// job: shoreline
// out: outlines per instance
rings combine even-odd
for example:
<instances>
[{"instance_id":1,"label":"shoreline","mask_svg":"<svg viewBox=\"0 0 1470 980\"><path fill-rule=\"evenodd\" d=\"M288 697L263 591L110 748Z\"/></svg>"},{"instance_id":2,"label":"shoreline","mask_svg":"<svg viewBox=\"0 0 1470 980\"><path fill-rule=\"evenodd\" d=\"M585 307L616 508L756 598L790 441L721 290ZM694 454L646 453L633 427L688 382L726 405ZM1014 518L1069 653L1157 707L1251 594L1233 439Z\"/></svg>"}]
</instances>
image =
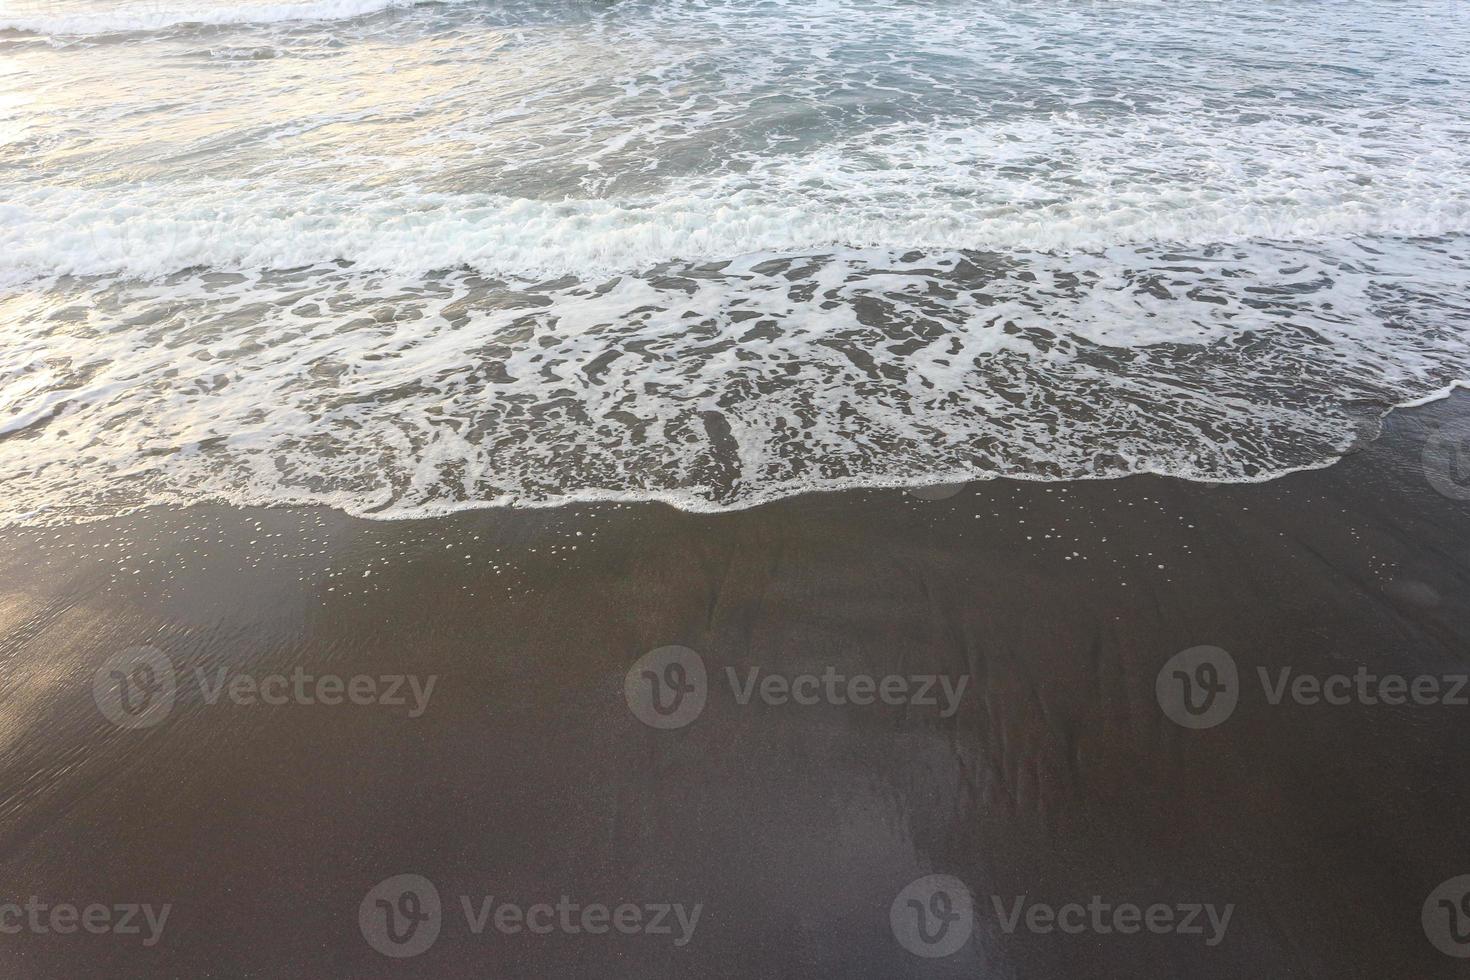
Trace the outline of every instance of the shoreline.
<instances>
[{"instance_id":1,"label":"shoreline","mask_svg":"<svg viewBox=\"0 0 1470 980\"><path fill-rule=\"evenodd\" d=\"M807 495L704 515L650 503L474 510L443 518L366 521L321 508L163 508L79 526L0 530L0 640L8 723L0 732L0 837L9 901L170 907L153 946L136 936L22 932L0 940L0 965L10 977L584 975L607 966L635 975L1052 976L1456 976L1459 965L1425 938L1420 909L1438 884L1470 870L1459 817L1470 804L1460 732L1466 707L1297 700L1290 682L1274 703L1256 677L1449 676L1470 671L1470 505L1435 490L1423 469L1424 442L1436 431L1470 434L1470 396L1453 396L1386 416L1381 437L1331 465L1263 483L1210 485L1154 476L1071 482L976 481L943 496L878 489ZM889 912L907 887L932 874L961 880L973 898L972 934L944 958L913 956L894 931ZM1171 721L1156 687L1175 657L1202 646L1228 651L1239 671L1238 699L1226 720L1196 731ZM380 884L407 873L432 883L442 904L437 938L411 958L382 956L358 918ZM122 728L102 712L93 684L111 657L156 649L176 679L169 709L145 727ZM671 648L693 651L707 678L699 712L671 729L639 720L637 662L666 679ZM1122 907L1198 908L1203 934L1114 929ZM1096 898L1111 911L1077 935L1027 926ZM500 927L564 899L580 911L546 935ZM582 910L639 907L638 930L583 931ZM653 932L651 906L666 906L673 933ZM820 679L846 677L835 698Z\"/></svg>"},{"instance_id":2,"label":"shoreline","mask_svg":"<svg viewBox=\"0 0 1470 980\"><path fill-rule=\"evenodd\" d=\"M332 510L349 519L377 522L440 520L481 511L515 511L618 505L662 505L681 513L714 516L768 506L801 497L886 490L917 492L932 488L1001 481L1065 485L1076 483L1149 477L1210 486L1246 486L1270 483L1296 474L1331 468L1361 448L1361 434L1339 453L1318 462L1283 469L1261 477L1238 476L1223 480L1162 471L1148 470L1114 474L1054 477L1015 472L978 475L972 472L932 473L919 477L895 479L879 478L855 478L793 490L786 488L771 491L772 495L736 504L702 507L672 492L636 494L594 488L554 499L473 501L434 505L416 513L381 517L382 508L356 512L341 504L318 501L290 501L278 503L245 503L222 499L207 499L187 504L167 503L146 503L116 514L69 517L57 525L18 523L0 527L0 533L117 521L150 512L216 508L240 510ZM1455 380L1425 396L1393 404L1374 422L1381 428L1393 414L1453 398L1457 390L1470 390L1470 380Z\"/></svg>"}]
</instances>

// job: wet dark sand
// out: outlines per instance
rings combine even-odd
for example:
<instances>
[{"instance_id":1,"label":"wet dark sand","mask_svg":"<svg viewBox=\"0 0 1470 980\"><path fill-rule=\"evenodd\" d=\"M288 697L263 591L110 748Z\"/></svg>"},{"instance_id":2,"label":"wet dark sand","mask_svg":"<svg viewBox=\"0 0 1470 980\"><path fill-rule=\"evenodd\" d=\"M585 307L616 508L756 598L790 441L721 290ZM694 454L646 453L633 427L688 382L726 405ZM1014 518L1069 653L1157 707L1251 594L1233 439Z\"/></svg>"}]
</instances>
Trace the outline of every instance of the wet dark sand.
<instances>
[{"instance_id":1,"label":"wet dark sand","mask_svg":"<svg viewBox=\"0 0 1470 980\"><path fill-rule=\"evenodd\" d=\"M1381 439L1335 466L1261 485L1211 487L1158 478L1075 484L978 483L940 501L891 490L815 495L738 513L700 517L653 505L475 512L441 520L377 524L323 511L161 510L65 531L0 532L0 902L171 903L162 937L22 932L0 936L0 974L8 978L141 977L1416 977L1467 976L1470 962L1437 952L1421 928L1421 904L1440 881L1470 872L1470 707L1268 704L1254 670L1452 674L1470 667L1470 505L1434 492L1420 463L1425 434L1443 422L1470 431L1470 396L1392 415ZM209 704L185 681L169 717L145 730L115 728L93 704L92 676L110 655L142 643L161 649L179 669L438 676L421 717L389 705ZM724 685L723 667L821 673L829 664L842 673L970 675L960 707L738 704ZM991 896L1049 902L1232 903L1235 911L1218 946L1197 935L1005 934ZM459 895L518 903L702 903L693 937L680 948L672 935L470 934ZM639 655L672 643L700 652L713 682L705 712L685 728L662 732L637 721L623 698L624 674ZM949 958L919 959L894 941L888 907L903 886L929 872L958 876L975 894L974 936ZM1204 643L1228 649L1246 676L1234 715L1208 731L1168 721L1155 699L1155 675L1174 653ZM358 905L377 882L407 872L432 880L446 905L438 941L413 959L380 956L359 931Z\"/></svg>"}]
</instances>

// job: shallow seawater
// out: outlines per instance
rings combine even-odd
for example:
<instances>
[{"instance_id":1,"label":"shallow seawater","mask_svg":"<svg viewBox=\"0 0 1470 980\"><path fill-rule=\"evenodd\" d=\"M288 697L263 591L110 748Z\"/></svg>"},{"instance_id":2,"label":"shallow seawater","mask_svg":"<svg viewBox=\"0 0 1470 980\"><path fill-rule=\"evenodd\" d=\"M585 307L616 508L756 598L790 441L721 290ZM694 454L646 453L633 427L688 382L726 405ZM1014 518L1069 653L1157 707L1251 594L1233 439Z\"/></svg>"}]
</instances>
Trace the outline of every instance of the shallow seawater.
<instances>
[{"instance_id":1,"label":"shallow seawater","mask_svg":"<svg viewBox=\"0 0 1470 980\"><path fill-rule=\"evenodd\" d=\"M0 1L0 523L60 521L166 502L328 503L360 515L411 516L482 504L649 497L696 509L739 507L803 490L1008 475L1050 480L1156 471L1205 480L1255 480L1330 461L1365 436L1385 411L1470 377L1470 8L1459 2L928 2L669 0L404 3L364 0L245 3Z\"/></svg>"}]
</instances>

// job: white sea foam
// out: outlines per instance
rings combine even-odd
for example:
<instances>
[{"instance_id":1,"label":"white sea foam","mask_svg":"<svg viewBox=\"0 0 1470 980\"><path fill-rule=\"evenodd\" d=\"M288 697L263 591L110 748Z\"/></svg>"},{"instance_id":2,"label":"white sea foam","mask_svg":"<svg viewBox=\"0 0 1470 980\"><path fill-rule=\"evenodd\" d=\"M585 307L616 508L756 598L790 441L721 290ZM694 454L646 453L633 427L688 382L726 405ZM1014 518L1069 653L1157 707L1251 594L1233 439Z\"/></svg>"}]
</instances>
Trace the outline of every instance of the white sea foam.
<instances>
[{"instance_id":1,"label":"white sea foam","mask_svg":"<svg viewBox=\"0 0 1470 980\"><path fill-rule=\"evenodd\" d=\"M107 6L39 0L13 0L0 6L0 29L69 37L157 31L184 25L219 26L345 20L426 2L451 3L463 0L298 0L282 3L226 3L205 4L167 0L138 0Z\"/></svg>"},{"instance_id":2,"label":"white sea foam","mask_svg":"<svg viewBox=\"0 0 1470 980\"><path fill-rule=\"evenodd\" d=\"M912 484L942 476L1068 478L1159 472L1200 479L1260 479L1325 461L1352 445L1356 428L1396 403L1444 388L1470 360L1459 322L1470 307L1455 291L1470 258L1470 238L1433 241L1378 239L1301 247L1260 244L1198 249L1117 246L1097 255L854 252L662 269L648 276L514 288L465 273L426 279L323 269L242 278L205 272L145 286L79 283L12 295L0 309L15 330L0 359L0 409L13 420L0 444L0 479L12 490L0 519L33 519L42 502L65 503L65 514L114 512L122 504L220 499L252 504L321 502L373 517L416 516L489 503L533 504L582 499L660 499L697 509L736 508L811 488Z\"/></svg>"},{"instance_id":3,"label":"white sea foam","mask_svg":"<svg viewBox=\"0 0 1470 980\"><path fill-rule=\"evenodd\" d=\"M198 266L229 270L275 269L347 261L375 270L416 273L464 267L502 276L607 275L676 260L712 260L758 252L797 254L838 246L937 249L971 248L1063 251L1162 241L1191 245L1246 240L1309 241L1365 235L1433 236L1470 228L1470 144L1456 140L1446 119L1407 112L1390 128L1352 114L1338 115L1331 125L1276 119L1235 126L1208 112L1179 112L1127 123L1067 113L982 127L894 126L813 153L740 159L708 178L672 180L641 196L548 200L489 194L341 188L276 177L103 187L22 187L4 207L0 239L0 275L119 274L147 277Z\"/></svg>"},{"instance_id":4,"label":"white sea foam","mask_svg":"<svg viewBox=\"0 0 1470 980\"><path fill-rule=\"evenodd\" d=\"M631 0L609 5L543 0L421 6L388 22L368 0L282 5L167 6L158 30L110 38L148 10L95 0L44 11L51 40L0 38L14 57L0 63L0 458L0 523L104 515L152 502L322 503L377 517L415 516L492 503L534 505L585 499L657 499L696 509L739 508L801 490L999 476L1052 479L1158 472L1211 480L1261 479L1332 460L1391 405L1430 396L1469 375L1470 143L1462 96L1470 87L1470 16L1455 2L1101 4L1020 0L968 5L912 0Z\"/></svg>"}]
</instances>

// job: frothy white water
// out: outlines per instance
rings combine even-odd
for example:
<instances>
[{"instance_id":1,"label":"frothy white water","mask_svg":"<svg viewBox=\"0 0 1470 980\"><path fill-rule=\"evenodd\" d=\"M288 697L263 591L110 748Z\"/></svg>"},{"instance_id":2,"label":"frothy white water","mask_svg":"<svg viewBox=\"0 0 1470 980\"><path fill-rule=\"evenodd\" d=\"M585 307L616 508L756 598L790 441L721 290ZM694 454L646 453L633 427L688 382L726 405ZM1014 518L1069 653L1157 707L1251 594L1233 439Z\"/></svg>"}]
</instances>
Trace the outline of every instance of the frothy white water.
<instances>
[{"instance_id":1,"label":"frothy white water","mask_svg":"<svg viewBox=\"0 0 1470 980\"><path fill-rule=\"evenodd\" d=\"M320 269L249 278L213 273L175 277L152 286L84 284L13 297L0 311L19 328L0 358L8 433L0 439L0 478L14 491L0 519L36 519L38 507L104 515L129 502L325 503L368 516L416 516L487 503L531 504L595 498L662 499L695 509L737 508L806 489L923 482L935 476L1069 478L1152 472L1206 479L1260 479L1332 458L1392 404L1444 388L1470 360L1460 323L1470 307L1456 289L1470 260L1470 238L1434 241L1378 240L1303 248L1260 244L1204 249L1119 247L1098 255L861 252L668 268L643 276L516 288L470 275L405 278Z\"/></svg>"},{"instance_id":2,"label":"frothy white water","mask_svg":"<svg viewBox=\"0 0 1470 980\"><path fill-rule=\"evenodd\" d=\"M0 83L0 469L0 522L102 515L153 502L326 503L369 516L411 516L482 504L654 498L702 509L737 507L808 489L1004 475L1051 479L1158 472L1211 480L1260 479L1334 459L1390 405L1427 396L1466 376L1470 213L1470 16L1454 2L1106 4L1020 0L965 6L921 0L631 0L609 5L550 0L421 5L379 18L366 0L210 7L215 27L195 29L202 7L172 6L157 30L110 36L140 9L92 0L45 17L91 17L97 33L4 36Z\"/></svg>"},{"instance_id":3,"label":"frothy white water","mask_svg":"<svg viewBox=\"0 0 1470 980\"><path fill-rule=\"evenodd\" d=\"M1071 112L980 127L894 126L841 145L793 155L748 155L708 177L668 181L645 195L609 198L546 200L488 194L322 187L276 177L94 188L24 188L0 212L0 276L121 274L148 278L191 267L235 270L280 269L345 261L376 270L413 274L464 267L499 276L608 275L675 260L713 260L759 252L798 254L834 247L1064 251L1153 242L1200 244L1246 240L1311 241L1362 235L1435 236L1470 227L1470 147L1451 120L1406 110L1390 128L1369 114L1342 114L1327 123L1275 118L1242 125L1219 114L1179 107L1173 114L1125 123Z\"/></svg>"},{"instance_id":4,"label":"frothy white water","mask_svg":"<svg viewBox=\"0 0 1470 980\"><path fill-rule=\"evenodd\" d=\"M422 2L451 3L463 0L295 0L283 3L204 4L174 0L137 0L105 7L82 3L50 2L46 0L11 0L0 5L0 29L67 37L83 37L112 34L157 31L184 25L217 26L344 20L388 10L406 8Z\"/></svg>"}]
</instances>

